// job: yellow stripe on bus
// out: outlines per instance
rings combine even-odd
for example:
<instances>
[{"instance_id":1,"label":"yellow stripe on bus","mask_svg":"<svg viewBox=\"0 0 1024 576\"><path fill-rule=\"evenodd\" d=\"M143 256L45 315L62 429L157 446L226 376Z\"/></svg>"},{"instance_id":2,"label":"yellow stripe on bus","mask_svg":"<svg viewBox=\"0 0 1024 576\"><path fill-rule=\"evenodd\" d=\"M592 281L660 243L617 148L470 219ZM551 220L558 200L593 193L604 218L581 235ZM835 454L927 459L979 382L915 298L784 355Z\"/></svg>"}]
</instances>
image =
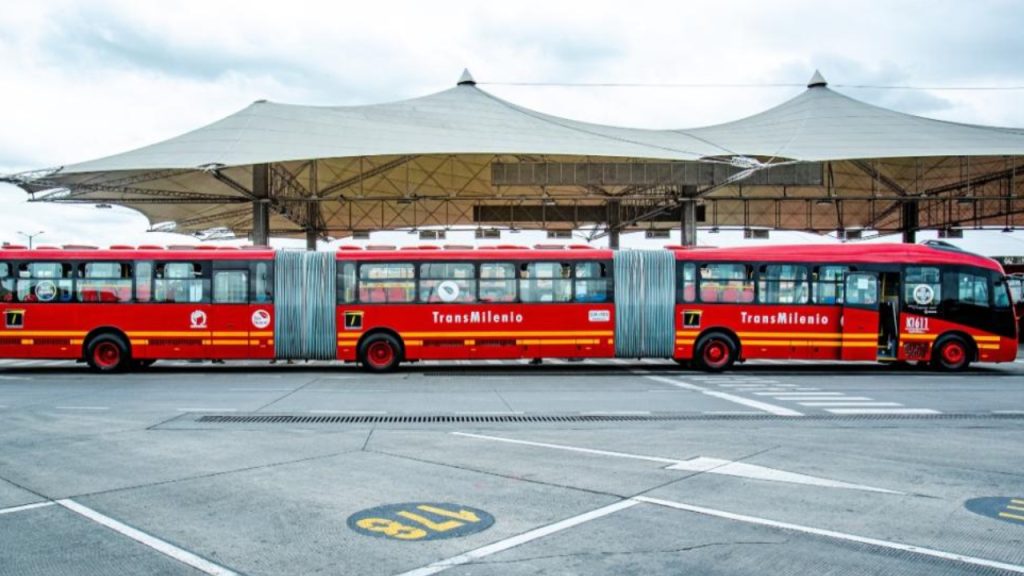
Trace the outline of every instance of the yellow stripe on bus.
<instances>
[{"instance_id":1,"label":"yellow stripe on bus","mask_svg":"<svg viewBox=\"0 0 1024 576\"><path fill-rule=\"evenodd\" d=\"M249 341L248 340L228 339L226 340L213 340L212 343L214 345L248 345Z\"/></svg>"},{"instance_id":2,"label":"yellow stripe on bus","mask_svg":"<svg viewBox=\"0 0 1024 576\"><path fill-rule=\"evenodd\" d=\"M899 337L902 340L908 340L927 341L934 340L938 336L933 334L900 334Z\"/></svg>"},{"instance_id":3,"label":"yellow stripe on bus","mask_svg":"<svg viewBox=\"0 0 1024 576\"><path fill-rule=\"evenodd\" d=\"M522 339L516 341L516 345L595 345L600 343L600 339Z\"/></svg>"},{"instance_id":4,"label":"yellow stripe on bus","mask_svg":"<svg viewBox=\"0 0 1024 576\"><path fill-rule=\"evenodd\" d=\"M213 337L225 337L229 338L234 337L247 337L251 334L247 331L215 331L212 333Z\"/></svg>"},{"instance_id":5,"label":"yellow stripe on bus","mask_svg":"<svg viewBox=\"0 0 1024 576\"><path fill-rule=\"evenodd\" d=\"M208 331L130 331L126 333L129 337L187 337L208 338L212 337L212 333Z\"/></svg>"},{"instance_id":6,"label":"yellow stripe on bus","mask_svg":"<svg viewBox=\"0 0 1024 576\"><path fill-rule=\"evenodd\" d=\"M18 329L14 330L0 330L0 336L29 337L67 337L84 336L88 333L84 331L25 331Z\"/></svg>"},{"instance_id":7,"label":"yellow stripe on bus","mask_svg":"<svg viewBox=\"0 0 1024 576\"><path fill-rule=\"evenodd\" d=\"M475 331L473 332L401 332L402 337L437 338L475 338L479 339L491 337L546 337L587 336L609 337L614 336L614 331L521 331L517 332L501 331Z\"/></svg>"}]
</instances>

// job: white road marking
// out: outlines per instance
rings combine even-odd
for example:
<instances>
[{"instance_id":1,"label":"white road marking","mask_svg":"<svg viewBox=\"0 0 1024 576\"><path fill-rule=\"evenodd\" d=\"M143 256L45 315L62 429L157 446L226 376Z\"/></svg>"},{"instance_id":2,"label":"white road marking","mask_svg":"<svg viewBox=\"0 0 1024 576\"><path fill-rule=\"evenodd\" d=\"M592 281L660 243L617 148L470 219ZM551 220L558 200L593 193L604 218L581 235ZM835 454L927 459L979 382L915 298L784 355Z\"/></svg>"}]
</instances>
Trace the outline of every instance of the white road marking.
<instances>
[{"instance_id":1,"label":"white road marking","mask_svg":"<svg viewBox=\"0 0 1024 576\"><path fill-rule=\"evenodd\" d=\"M0 376L0 380L29 380L31 379L27 377L9 376Z\"/></svg>"},{"instance_id":2,"label":"white road marking","mask_svg":"<svg viewBox=\"0 0 1024 576\"><path fill-rule=\"evenodd\" d=\"M386 411L358 410L310 410L309 413L314 414L337 414L360 415L383 415L388 413Z\"/></svg>"},{"instance_id":3,"label":"white road marking","mask_svg":"<svg viewBox=\"0 0 1024 576\"><path fill-rule=\"evenodd\" d=\"M109 407L101 406L56 406L55 409L62 410L75 410L96 411L100 411L109 410Z\"/></svg>"},{"instance_id":4,"label":"white road marking","mask_svg":"<svg viewBox=\"0 0 1024 576\"><path fill-rule=\"evenodd\" d=\"M460 415L481 415L485 416L496 415L521 415L526 412L520 411L457 411L453 414Z\"/></svg>"},{"instance_id":5,"label":"white road marking","mask_svg":"<svg viewBox=\"0 0 1024 576\"><path fill-rule=\"evenodd\" d=\"M229 391L242 392L288 392L296 390L295 388L230 388Z\"/></svg>"},{"instance_id":6,"label":"white road marking","mask_svg":"<svg viewBox=\"0 0 1024 576\"><path fill-rule=\"evenodd\" d=\"M0 515L8 514L51 506L56 503L52 501L44 501L30 504L22 505L8 508L0 509Z\"/></svg>"},{"instance_id":7,"label":"white road marking","mask_svg":"<svg viewBox=\"0 0 1024 576\"><path fill-rule=\"evenodd\" d=\"M705 411L701 414L712 415L755 415L760 414L760 412L752 411Z\"/></svg>"},{"instance_id":8,"label":"white road marking","mask_svg":"<svg viewBox=\"0 0 1024 576\"><path fill-rule=\"evenodd\" d=\"M178 408L177 411L182 412L235 412L238 410L234 408Z\"/></svg>"},{"instance_id":9,"label":"white road marking","mask_svg":"<svg viewBox=\"0 0 1024 576\"><path fill-rule=\"evenodd\" d=\"M883 409L873 409L867 408L863 409L849 408L833 408L825 410L838 415L926 415L941 414L940 411L929 409L903 408Z\"/></svg>"},{"instance_id":10,"label":"white road marking","mask_svg":"<svg viewBox=\"0 0 1024 576\"><path fill-rule=\"evenodd\" d=\"M1009 415L1024 414L1024 410L993 410L992 413L995 414L1007 414Z\"/></svg>"},{"instance_id":11,"label":"white road marking","mask_svg":"<svg viewBox=\"0 0 1024 576\"><path fill-rule=\"evenodd\" d=\"M802 396L786 396L788 397L777 398L778 400L793 401L872 401L875 399L869 397L839 396L823 396L815 394L809 394Z\"/></svg>"},{"instance_id":12,"label":"white road marking","mask_svg":"<svg viewBox=\"0 0 1024 576\"><path fill-rule=\"evenodd\" d=\"M495 441L499 442L603 456L670 464L664 469L699 472L752 479L833 488L838 488L890 494L903 494L902 492L862 485L843 482L756 465L715 458L699 456L687 460L671 459L661 457L585 448L573 446L520 440L502 437L460 432L452 432L451 434L464 437Z\"/></svg>"},{"instance_id":13,"label":"white road marking","mask_svg":"<svg viewBox=\"0 0 1024 576\"><path fill-rule=\"evenodd\" d=\"M578 413L582 415L603 416L630 415L650 415L651 411L585 411Z\"/></svg>"},{"instance_id":14,"label":"white road marking","mask_svg":"<svg viewBox=\"0 0 1024 576\"><path fill-rule=\"evenodd\" d=\"M799 402L799 405L811 407L830 407L841 408L846 407L850 408L859 407L863 408L872 407L899 407L904 405L896 402L844 401L820 402L814 401L809 402Z\"/></svg>"},{"instance_id":15,"label":"white road marking","mask_svg":"<svg viewBox=\"0 0 1024 576\"><path fill-rule=\"evenodd\" d=\"M751 479L830 488L838 488L889 494L903 494L902 492L862 485L837 481L819 477L790 472L763 466L751 464L701 456L669 466L665 469L710 473Z\"/></svg>"},{"instance_id":16,"label":"white road marking","mask_svg":"<svg viewBox=\"0 0 1024 576\"><path fill-rule=\"evenodd\" d=\"M639 501L635 499L627 499L551 524L472 550L463 554L435 562L427 566L402 573L397 576L427 576L438 573L453 567L463 565L474 561L550 535L637 505Z\"/></svg>"},{"instance_id":17,"label":"white road marking","mask_svg":"<svg viewBox=\"0 0 1024 576\"><path fill-rule=\"evenodd\" d=\"M959 563L992 568L1024 574L1024 565L1012 564L913 545L860 536L831 530L817 528L734 513L667 500L642 496L636 496L635 500L647 503L709 516L829 538L932 557Z\"/></svg>"},{"instance_id":18,"label":"white road marking","mask_svg":"<svg viewBox=\"0 0 1024 576\"><path fill-rule=\"evenodd\" d=\"M764 396L782 397L783 396L801 396L812 395L808 393L795 391L793 392L755 392L755 395ZM839 392L814 392L813 395L818 396L841 396L845 393Z\"/></svg>"},{"instance_id":19,"label":"white road marking","mask_svg":"<svg viewBox=\"0 0 1024 576\"><path fill-rule=\"evenodd\" d=\"M160 539L129 526L69 499L63 499L55 502L65 508L90 520L106 527L167 556L212 576L235 576L235 572Z\"/></svg>"},{"instance_id":20,"label":"white road marking","mask_svg":"<svg viewBox=\"0 0 1024 576\"><path fill-rule=\"evenodd\" d=\"M681 462L677 459L673 459L619 452L578 447L563 445L529 441L502 437L460 432L452 432L451 435L501 442L505 443L562 450L595 455L615 457L629 459L640 460L665 464L675 464Z\"/></svg>"},{"instance_id":21,"label":"white road marking","mask_svg":"<svg viewBox=\"0 0 1024 576\"><path fill-rule=\"evenodd\" d=\"M732 402L780 416L804 416L800 412L787 408L714 390L710 390L705 388L684 382L662 377L651 375L646 375L648 379L664 383L684 389L696 391L708 396L714 397ZM634 371L634 373L643 374L647 374L642 371Z\"/></svg>"}]
</instances>

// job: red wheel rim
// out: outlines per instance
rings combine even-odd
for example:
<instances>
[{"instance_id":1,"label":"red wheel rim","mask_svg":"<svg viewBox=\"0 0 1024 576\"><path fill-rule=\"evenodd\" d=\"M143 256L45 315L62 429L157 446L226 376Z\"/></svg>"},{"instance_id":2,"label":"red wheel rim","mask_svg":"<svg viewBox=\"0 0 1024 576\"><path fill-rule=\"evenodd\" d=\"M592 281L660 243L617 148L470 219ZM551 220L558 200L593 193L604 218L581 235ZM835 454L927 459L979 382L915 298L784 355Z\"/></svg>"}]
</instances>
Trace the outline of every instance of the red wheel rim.
<instances>
[{"instance_id":1,"label":"red wheel rim","mask_svg":"<svg viewBox=\"0 0 1024 576\"><path fill-rule=\"evenodd\" d=\"M703 355L705 364L713 368L717 368L725 365L729 357L729 347L724 341L716 339L710 341L705 345Z\"/></svg>"},{"instance_id":2,"label":"red wheel rim","mask_svg":"<svg viewBox=\"0 0 1024 576\"><path fill-rule=\"evenodd\" d=\"M378 341L370 344L367 350L367 358L370 364L378 368L383 368L388 366L392 363L395 356L395 352L391 345L385 341Z\"/></svg>"},{"instance_id":3,"label":"red wheel rim","mask_svg":"<svg viewBox=\"0 0 1024 576\"><path fill-rule=\"evenodd\" d=\"M942 350L942 357L945 362L950 365L958 365L962 362L966 355L964 348L959 343L953 342L955 343L950 343L944 346Z\"/></svg>"},{"instance_id":4,"label":"red wheel rim","mask_svg":"<svg viewBox=\"0 0 1024 576\"><path fill-rule=\"evenodd\" d=\"M119 347L110 342L102 342L95 347L93 354L93 358L97 366L105 369L109 369L115 367L119 364L121 353Z\"/></svg>"}]
</instances>

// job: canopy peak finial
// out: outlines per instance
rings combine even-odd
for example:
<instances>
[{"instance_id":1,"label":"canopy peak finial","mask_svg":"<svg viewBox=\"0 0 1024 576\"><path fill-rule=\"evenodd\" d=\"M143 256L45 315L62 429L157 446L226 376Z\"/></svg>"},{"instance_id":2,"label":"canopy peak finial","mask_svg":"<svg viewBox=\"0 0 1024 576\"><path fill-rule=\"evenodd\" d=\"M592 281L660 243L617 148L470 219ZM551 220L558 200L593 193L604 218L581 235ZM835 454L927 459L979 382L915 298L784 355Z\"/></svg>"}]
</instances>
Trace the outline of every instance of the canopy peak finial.
<instances>
[{"instance_id":1,"label":"canopy peak finial","mask_svg":"<svg viewBox=\"0 0 1024 576\"><path fill-rule=\"evenodd\" d=\"M475 86L476 82L469 70L465 68L456 84L460 86L464 85Z\"/></svg>"},{"instance_id":2,"label":"canopy peak finial","mask_svg":"<svg viewBox=\"0 0 1024 576\"><path fill-rule=\"evenodd\" d=\"M828 83L818 69L814 73L807 85L808 88L823 87L827 87Z\"/></svg>"}]
</instances>

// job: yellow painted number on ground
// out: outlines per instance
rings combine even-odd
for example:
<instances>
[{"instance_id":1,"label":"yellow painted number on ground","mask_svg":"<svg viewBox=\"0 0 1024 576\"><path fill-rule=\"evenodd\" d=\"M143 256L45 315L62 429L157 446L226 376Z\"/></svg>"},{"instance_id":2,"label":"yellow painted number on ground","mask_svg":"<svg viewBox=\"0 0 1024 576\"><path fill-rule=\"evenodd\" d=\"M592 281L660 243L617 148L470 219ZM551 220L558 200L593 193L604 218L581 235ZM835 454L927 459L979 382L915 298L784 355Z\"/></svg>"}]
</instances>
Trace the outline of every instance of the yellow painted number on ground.
<instances>
[{"instance_id":1,"label":"yellow painted number on ground","mask_svg":"<svg viewBox=\"0 0 1024 576\"><path fill-rule=\"evenodd\" d=\"M413 540L425 537L427 533L425 530L411 526L408 526L395 521L381 518L365 518L360 520L356 523L358 527L374 532L379 532L391 537L404 540Z\"/></svg>"},{"instance_id":2,"label":"yellow painted number on ground","mask_svg":"<svg viewBox=\"0 0 1024 576\"><path fill-rule=\"evenodd\" d=\"M464 521L474 523L479 521L479 517L471 511L463 510L456 512L427 505L418 505L417 508L422 511L434 514L440 516Z\"/></svg>"},{"instance_id":3,"label":"yellow painted number on ground","mask_svg":"<svg viewBox=\"0 0 1024 576\"><path fill-rule=\"evenodd\" d=\"M399 511L397 515L422 525L428 529L438 532L443 532L463 526L465 523L454 520L451 520L439 523L434 522L418 514L406 511Z\"/></svg>"}]
</instances>

